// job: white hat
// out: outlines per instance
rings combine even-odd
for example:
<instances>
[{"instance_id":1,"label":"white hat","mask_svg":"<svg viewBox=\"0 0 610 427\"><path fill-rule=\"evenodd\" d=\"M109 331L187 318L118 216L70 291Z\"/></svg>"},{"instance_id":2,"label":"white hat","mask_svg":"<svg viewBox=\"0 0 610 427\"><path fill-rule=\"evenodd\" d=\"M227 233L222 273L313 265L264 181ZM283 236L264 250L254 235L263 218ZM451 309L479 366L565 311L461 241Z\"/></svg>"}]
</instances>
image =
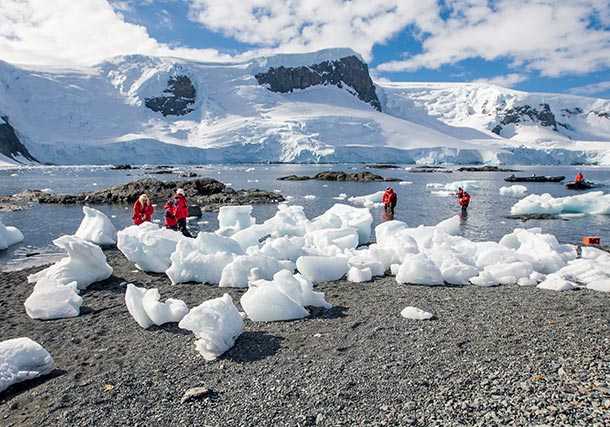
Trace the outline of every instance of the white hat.
<instances>
[{"instance_id":1,"label":"white hat","mask_svg":"<svg viewBox=\"0 0 610 427\"><path fill-rule=\"evenodd\" d=\"M184 195L184 189L180 188L178 188L176 192L177 194Z\"/></svg>"}]
</instances>

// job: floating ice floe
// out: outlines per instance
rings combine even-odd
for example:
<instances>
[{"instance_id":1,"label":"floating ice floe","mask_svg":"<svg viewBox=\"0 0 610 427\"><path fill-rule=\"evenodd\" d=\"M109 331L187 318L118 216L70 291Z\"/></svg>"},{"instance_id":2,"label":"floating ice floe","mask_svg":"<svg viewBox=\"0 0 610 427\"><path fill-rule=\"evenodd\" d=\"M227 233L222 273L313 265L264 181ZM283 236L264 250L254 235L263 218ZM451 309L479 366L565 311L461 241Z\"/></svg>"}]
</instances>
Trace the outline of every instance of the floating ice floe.
<instances>
[{"instance_id":1,"label":"floating ice floe","mask_svg":"<svg viewBox=\"0 0 610 427\"><path fill-rule=\"evenodd\" d=\"M140 288L132 284L128 284L125 296L126 305L129 312L139 325L146 329L153 325L159 326L166 323L176 322L180 322L185 315L189 312L188 306L181 300L173 299L168 299L163 303L160 302L160 295L157 288L150 289Z\"/></svg>"},{"instance_id":2,"label":"floating ice floe","mask_svg":"<svg viewBox=\"0 0 610 427\"><path fill-rule=\"evenodd\" d=\"M383 205L382 201L382 197L385 191L386 190L382 190L368 195L358 196L353 196L346 199L351 203L361 205L367 207L367 208L377 206L381 206Z\"/></svg>"},{"instance_id":3,"label":"floating ice floe","mask_svg":"<svg viewBox=\"0 0 610 427\"><path fill-rule=\"evenodd\" d=\"M511 186L504 186L499 189L499 194L503 196L520 196L526 193L528 188L522 185L513 185Z\"/></svg>"},{"instance_id":4,"label":"floating ice floe","mask_svg":"<svg viewBox=\"0 0 610 427\"><path fill-rule=\"evenodd\" d=\"M0 220L0 250L6 249L10 246L14 244L18 243L24 240L24 237L21 231L15 227L9 226L5 226Z\"/></svg>"},{"instance_id":5,"label":"floating ice floe","mask_svg":"<svg viewBox=\"0 0 610 427\"><path fill-rule=\"evenodd\" d=\"M44 278L54 279L62 284L66 285L76 280L78 289L82 290L91 284L108 278L112 273L113 269L107 264L105 255L99 247L80 238L75 236L64 235L53 241L54 244L68 252L68 256L47 268L37 273L28 276L28 283L35 283Z\"/></svg>"},{"instance_id":6,"label":"floating ice floe","mask_svg":"<svg viewBox=\"0 0 610 427\"><path fill-rule=\"evenodd\" d=\"M434 318L433 314L425 311L416 307L408 306L401 311L401 316L409 319L418 320L429 320Z\"/></svg>"},{"instance_id":7,"label":"floating ice floe","mask_svg":"<svg viewBox=\"0 0 610 427\"><path fill-rule=\"evenodd\" d=\"M197 350L201 353L205 360L213 360L234 346L236 340L243 330L244 324L242 315L234 304L230 295L224 294L222 297L206 301L191 310L179 323L180 328L192 331L198 339L195 344Z\"/></svg>"},{"instance_id":8,"label":"floating ice floe","mask_svg":"<svg viewBox=\"0 0 610 427\"><path fill-rule=\"evenodd\" d=\"M53 319L75 317L80 314L80 308L83 302L82 298L79 294L76 281L64 284L52 278L42 277L35 285L32 293L26 300L24 304L28 316L34 319L48 320Z\"/></svg>"},{"instance_id":9,"label":"floating ice floe","mask_svg":"<svg viewBox=\"0 0 610 427\"><path fill-rule=\"evenodd\" d=\"M50 373L54 367L54 361L50 354L39 344L31 339L26 337L11 339L0 342L0 393L12 385L23 381L32 379Z\"/></svg>"},{"instance_id":10,"label":"floating ice floe","mask_svg":"<svg viewBox=\"0 0 610 427\"><path fill-rule=\"evenodd\" d=\"M254 321L277 321L297 319L306 317L309 313L305 307L308 306L328 308L332 308L332 305L326 302L323 293L313 291L313 283L299 274L293 275L289 270L281 270L274 275L272 280L257 280L250 283L248 291L240 298L241 305L249 318Z\"/></svg>"},{"instance_id":11,"label":"floating ice floe","mask_svg":"<svg viewBox=\"0 0 610 427\"><path fill-rule=\"evenodd\" d=\"M455 194L460 187L465 191L469 192L477 189L478 187L475 180L466 180L462 181L457 181L449 183L429 183L425 185L428 190L432 190L436 192L451 194L451 193Z\"/></svg>"},{"instance_id":12,"label":"floating ice floe","mask_svg":"<svg viewBox=\"0 0 610 427\"><path fill-rule=\"evenodd\" d=\"M161 273L165 272L171 265L171 255L175 251L177 243L181 240L188 239L180 233L166 228L161 228L156 224L148 222L144 222L143 224L130 226L118 232L118 238L117 247L138 269L148 272Z\"/></svg>"},{"instance_id":13,"label":"floating ice floe","mask_svg":"<svg viewBox=\"0 0 610 427\"><path fill-rule=\"evenodd\" d=\"M117 236L117 231L105 214L98 210L84 206L83 207L84 217L80 225L75 234L78 237L95 244L102 245L112 245L116 244Z\"/></svg>"},{"instance_id":14,"label":"floating ice floe","mask_svg":"<svg viewBox=\"0 0 610 427\"><path fill-rule=\"evenodd\" d=\"M556 198L547 193L541 195L531 194L518 202L511 207L511 215L542 214L578 213L597 214L610 214L610 194L605 194L601 191L593 191L587 193L571 196Z\"/></svg>"}]
</instances>

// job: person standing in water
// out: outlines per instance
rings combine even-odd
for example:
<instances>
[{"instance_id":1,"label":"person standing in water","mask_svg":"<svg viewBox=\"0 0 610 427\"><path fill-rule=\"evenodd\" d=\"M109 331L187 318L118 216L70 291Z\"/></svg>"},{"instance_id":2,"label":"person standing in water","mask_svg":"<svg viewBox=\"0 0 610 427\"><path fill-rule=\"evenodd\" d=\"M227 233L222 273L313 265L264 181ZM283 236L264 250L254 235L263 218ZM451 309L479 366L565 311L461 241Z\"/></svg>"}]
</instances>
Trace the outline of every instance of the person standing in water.
<instances>
[{"instance_id":1,"label":"person standing in water","mask_svg":"<svg viewBox=\"0 0 610 427\"><path fill-rule=\"evenodd\" d=\"M470 200L470 196L468 192L464 192L461 198L458 199L458 205L460 205L462 209L462 214L466 214L467 213L467 209L469 205Z\"/></svg>"},{"instance_id":2,"label":"person standing in water","mask_svg":"<svg viewBox=\"0 0 610 427\"><path fill-rule=\"evenodd\" d=\"M394 212L394 209L397 203L397 196L392 187L387 187L387 188L382 197L382 201L384 205L384 209L385 211L389 211L393 216Z\"/></svg>"}]
</instances>

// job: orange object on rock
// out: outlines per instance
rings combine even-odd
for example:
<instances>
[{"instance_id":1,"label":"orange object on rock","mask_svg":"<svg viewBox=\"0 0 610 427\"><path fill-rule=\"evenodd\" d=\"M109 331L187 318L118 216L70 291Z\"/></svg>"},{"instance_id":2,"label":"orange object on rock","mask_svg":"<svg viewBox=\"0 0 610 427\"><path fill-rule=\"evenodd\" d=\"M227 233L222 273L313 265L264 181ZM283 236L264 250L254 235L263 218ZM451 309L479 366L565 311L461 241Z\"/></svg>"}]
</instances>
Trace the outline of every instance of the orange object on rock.
<instances>
[{"instance_id":1,"label":"orange object on rock","mask_svg":"<svg viewBox=\"0 0 610 427\"><path fill-rule=\"evenodd\" d=\"M587 236L583 237L583 244L600 244L600 237L592 236Z\"/></svg>"}]
</instances>

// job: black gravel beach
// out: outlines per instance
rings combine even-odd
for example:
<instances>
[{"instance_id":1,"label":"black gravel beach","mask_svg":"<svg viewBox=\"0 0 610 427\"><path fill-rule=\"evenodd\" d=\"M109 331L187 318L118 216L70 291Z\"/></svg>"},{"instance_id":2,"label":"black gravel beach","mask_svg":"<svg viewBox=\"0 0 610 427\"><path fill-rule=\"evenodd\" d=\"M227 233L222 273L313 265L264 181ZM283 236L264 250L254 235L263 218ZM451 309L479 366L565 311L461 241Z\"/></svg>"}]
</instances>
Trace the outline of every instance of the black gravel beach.
<instances>
[{"instance_id":1,"label":"black gravel beach","mask_svg":"<svg viewBox=\"0 0 610 427\"><path fill-rule=\"evenodd\" d=\"M125 282L159 290L163 300L170 297L184 300L191 307L229 292L237 306L246 289L229 289L193 283L172 286L165 275L140 272L116 249L104 250L114 275L82 292L84 303L79 317L49 321L32 320L22 307L32 288L26 277L39 268L0 274L0 340L26 336L40 343L55 359L55 369L50 375L11 386L0 395L0 426L507 426L610 426L610 294L587 290L556 292L529 287L501 286L496 288L399 285L392 276L380 278L368 283L333 282L316 285L334 307L330 309L310 309L311 316L297 321L256 323L246 320L244 331L233 348L213 362L206 362L194 348L195 335L172 324L143 330L129 314L124 301ZM404 319L399 312L408 305L434 313L435 319L424 321ZM182 401L186 391L196 387L204 388L200 396Z\"/></svg>"}]
</instances>

